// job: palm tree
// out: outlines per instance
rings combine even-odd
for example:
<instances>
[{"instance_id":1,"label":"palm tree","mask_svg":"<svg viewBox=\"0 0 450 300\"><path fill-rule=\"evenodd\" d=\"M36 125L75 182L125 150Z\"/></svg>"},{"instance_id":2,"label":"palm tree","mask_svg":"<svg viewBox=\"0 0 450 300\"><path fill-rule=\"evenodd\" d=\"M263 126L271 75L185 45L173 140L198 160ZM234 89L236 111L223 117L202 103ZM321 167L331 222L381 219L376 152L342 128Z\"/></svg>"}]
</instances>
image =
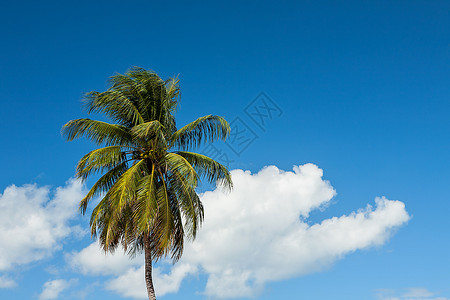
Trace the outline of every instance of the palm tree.
<instances>
[{"instance_id":1,"label":"palm tree","mask_svg":"<svg viewBox=\"0 0 450 300\"><path fill-rule=\"evenodd\" d=\"M232 183L230 174L226 167L206 156L186 151L206 142L212 142L219 139L225 140L231 130L223 117L210 115L202 117L177 130L174 115L180 92L180 88L176 77L164 81L154 72L135 67L124 74L116 74L110 78L110 88L104 92L90 92L84 97L87 113L100 113L111 119L112 123L83 118L70 121L62 129L62 134L70 141L83 135L102 147L86 154L78 163L76 170L76 176L84 181L91 175L98 173L103 174L79 203L80 212L84 214L91 199L100 195L101 199L93 210L90 221L91 235L98 238L103 251L115 252L120 243L129 255L144 252L145 262L145 277L149 299L156 299L152 281L152 262L169 255L175 263L183 253L184 238L194 239L204 217L203 207L196 190L200 179L204 178L210 182L231 189Z\"/></svg>"}]
</instances>

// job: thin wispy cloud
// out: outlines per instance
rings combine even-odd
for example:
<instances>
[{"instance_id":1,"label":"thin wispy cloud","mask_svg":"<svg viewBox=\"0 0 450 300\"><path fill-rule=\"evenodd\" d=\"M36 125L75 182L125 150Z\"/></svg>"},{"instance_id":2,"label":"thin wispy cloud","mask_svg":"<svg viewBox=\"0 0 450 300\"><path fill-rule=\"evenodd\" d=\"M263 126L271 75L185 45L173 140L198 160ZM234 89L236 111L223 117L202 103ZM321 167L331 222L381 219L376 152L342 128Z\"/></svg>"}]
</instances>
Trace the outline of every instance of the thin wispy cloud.
<instances>
[{"instance_id":1,"label":"thin wispy cloud","mask_svg":"<svg viewBox=\"0 0 450 300\"><path fill-rule=\"evenodd\" d=\"M411 288L400 290L396 290L386 289L378 291L377 296L379 300L450 300L450 298L443 296L438 293L432 292L425 288L421 287L414 287L416 288Z\"/></svg>"},{"instance_id":2,"label":"thin wispy cloud","mask_svg":"<svg viewBox=\"0 0 450 300\"><path fill-rule=\"evenodd\" d=\"M11 288L16 286L17 285L15 281L14 280L10 278L5 275L1 276L0 277L0 288Z\"/></svg>"}]
</instances>

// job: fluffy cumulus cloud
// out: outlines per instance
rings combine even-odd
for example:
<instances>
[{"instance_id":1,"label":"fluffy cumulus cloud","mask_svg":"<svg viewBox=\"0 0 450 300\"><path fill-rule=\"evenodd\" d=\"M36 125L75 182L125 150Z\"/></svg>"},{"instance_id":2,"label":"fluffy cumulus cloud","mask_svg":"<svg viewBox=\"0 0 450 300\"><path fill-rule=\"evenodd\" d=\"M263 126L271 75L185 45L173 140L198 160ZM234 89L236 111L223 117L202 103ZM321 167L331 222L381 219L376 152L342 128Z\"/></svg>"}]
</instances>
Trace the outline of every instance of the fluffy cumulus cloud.
<instances>
[{"instance_id":1,"label":"fluffy cumulus cloud","mask_svg":"<svg viewBox=\"0 0 450 300\"><path fill-rule=\"evenodd\" d=\"M112 275L115 277L106 284L106 289L113 291L126 297L139 298L145 299L147 295L146 292L144 276L143 256L139 255L132 259L119 250L113 255L104 253L96 242L94 242L79 252L73 252L65 257L72 269L87 275ZM167 267L173 265L166 263L153 269L154 284L159 288L155 292L160 296L169 293L177 292L183 279L189 274L193 274L197 272L196 266L180 263L167 272Z\"/></svg>"},{"instance_id":2,"label":"fluffy cumulus cloud","mask_svg":"<svg viewBox=\"0 0 450 300\"><path fill-rule=\"evenodd\" d=\"M0 196L0 272L7 272L16 266L25 264L42 259L61 247L61 240L74 233L81 231L79 226L72 226L69 221L77 215L77 205L84 193L82 186L78 181L69 180L65 186L52 191L47 187L39 187L35 185L25 185L20 187L13 185L6 188ZM3 275L0 279L0 287L9 287L13 285L12 281Z\"/></svg>"},{"instance_id":3,"label":"fluffy cumulus cloud","mask_svg":"<svg viewBox=\"0 0 450 300\"><path fill-rule=\"evenodd\" d=\"M450 300L450 298L440 296L435 293L431 292L425 288L410 288L401 292L393 290L380 290L378 293L378 299L381 300Z\"/></svg>"},{"instance_id":4,"label":"fluffy cumulus cloud","mask_svg":"<svg viewBox=\"0 0 450 300\"><path fill-rule=\"evenodd\" d=\"M184 278L190 274L202 273L207 275L205 294L214 298L250 297L261 291L266 283L299 276L318 271L328 266L338 259L354 251L385 243L394 229L408 221L409 217L403 202L390 200L383 197L375 199L375 205L366 207L342 216L330 218L316 224L308 224L307 220L311 211L326 207L336 193L330 183L322 178L323 171L311 163L294 167L293 171L285 172L274 166L266 167L256 174L241 170L232 170L234 187L231 193L218 189L201 194L205 210L205 220L195 242L186 244L185 252L180 262L164 273L157 267L154 273L156 291L161 295L177 291ZM124 296L144 299L146 295L142 263L142 258L122 263L123 258L111 257L111 261L117 260L117 271L103 271L116 276L107 284L107 288ZM83 272L99 273L103 267L96 265L100 260L84 257L83 252L98 250L97 246L92 245L78 253L73 253L70 260L71 264ZM102 263L107 270L106 261Z\"/></svg>"},{"instance_id":5,"label":"fluffy cumulus cloud","mask_svg":"<svg viewBox=\"0 0 450 300\"><path fill-rule=\"evenodd\" d=\"M139 266L142 264L143 258L138 257L135 259L131 259L125 255L124 255L122 251L117 251L115 255L106 254L104 251L100 250L99 245L95 242L79 252L74 252L66 256L66 258L72 268L86 275L114 275L121 274L127 271L129 268Z\"/></svg>"},{"instance_id":6,"label":"fluffy cumulus cloud","mask_svg":"<svg viewBox=\"0 0 450 300\"><path fill-rule=\"evenodd\" d=\"M208 295L224 298L246 296L251 296L262 288L266 282L280 280L317 271L353 251L384 243L394 228L406 222L409 217L402 202L376 198L375 207L369 206L351 214L324 220L319 224L308 225L305 221L311 211L327 204L336 193L330 184L322 179L323 171L311 163L301 166L295 166L293 172L285 172L272 165L255 174L238 170L233 171L233 180L236 187L230 195L218 190L205 193L202 198L205 206L205 224L196 241L186 251L186 261L198 265L209 275L205 291Z\"/></svg>"},{"instance_id":7,"label":"fluffy cumulus cloud","mask_svg":"<svg viewBox=\"0 0 450 300\"><path fill-rule=\"evenodd\" d=\"M52 280L48 281L44 284L42 293L39 296L39 300L57 299L62 291L68 288L72 283L72 281L69 281L61 279L56 279L58 280Z\"/></svg>"},{"instance_id":8,"label":"fluffy cumulus cloud","mask_svg":"<svg viewBox=\"0 0 450 300\"><path fill-rule=\"evenodd\" d=\"M144 265L139 268L130 268L127 272L108 282L106 288L119 294L125 297L130 297L140 299L146 299L146 292L144 276ZM179 263L167 273L163 272L161 267L158 267L153 270L153 274L155 290L157 296L161 296L170 293L174 293L178 291L182 281L187 275L197 273L197 267L191 264Z\"/></svg>"}]
</instances>

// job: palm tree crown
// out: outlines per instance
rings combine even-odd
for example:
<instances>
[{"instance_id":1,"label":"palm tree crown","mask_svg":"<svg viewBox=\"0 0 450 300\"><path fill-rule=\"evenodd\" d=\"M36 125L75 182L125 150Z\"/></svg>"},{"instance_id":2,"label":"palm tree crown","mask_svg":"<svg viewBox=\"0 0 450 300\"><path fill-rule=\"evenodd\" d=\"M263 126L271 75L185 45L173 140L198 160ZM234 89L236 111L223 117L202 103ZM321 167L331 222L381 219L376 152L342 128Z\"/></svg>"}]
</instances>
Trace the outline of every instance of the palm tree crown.
<instances>
[{"instance_id":1,"label":"palm tree crown","mask_svg":"<svg viewBox=\"0 0 450 300\"><path fill-rule=\"evenodd\" d=\"M150 282L151 280L151 261L170 255L175 262L181 257L183 250L184 238L194 239L204 216L202 204L195 190L202 177L210 182L229 188L233 187L230 174L224 166L207 156L187 151L205 142L212 142L219 139L225 140L230 130L228 123L222 117L210 115L202 117L177 130L174 114L180 94L179 82L177 78L162 80L156 73L135 67L124 74L116 74L110 78L110 88L104 92L89 92L85 98L85 105L88 113L101 113L113 121L112 123L88 119L74 119L63 126L62 133L70 141L83 135L102 147L86 154L79 162L76 168L76 177L86 180L92 174L99 173L103 174L80 202L80 211L84 214L91 199L100 196L101 200L93 210L90 223L92 237L98 237L102 248L106 251L114 252L120 244L131 255L145 250L146 265L150 259ZM149 299L155 299L154 294L149 291Z\"/></svg>"}]
</instances>

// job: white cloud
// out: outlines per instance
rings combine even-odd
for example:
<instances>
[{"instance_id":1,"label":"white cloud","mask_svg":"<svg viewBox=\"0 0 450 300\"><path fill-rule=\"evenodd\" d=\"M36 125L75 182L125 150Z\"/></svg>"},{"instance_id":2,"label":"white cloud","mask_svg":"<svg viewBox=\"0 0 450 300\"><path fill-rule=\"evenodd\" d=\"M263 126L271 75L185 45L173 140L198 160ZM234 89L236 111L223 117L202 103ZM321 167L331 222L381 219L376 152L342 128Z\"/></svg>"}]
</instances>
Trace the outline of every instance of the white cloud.
<instances>
[{"instance_id":1,"label":"white cloud","mask_svg":"<svg viewBox=\"0 0 450 300\"><path fill-rule=\"evenodd\" d=\"M450 300L450 298L445 297L436 295L436 293L431 292L425 288L417 287L415 288L411 288L407 289L402 292L397 291L393 290L383 290L379 291L378 296L378 300Z\"/></svg>"},{"instance_id":2,"label":"white cloud","mask_svg":"<svg viewBox=\"0 0 450 300\"><path fill-rule=\"evenodd\" d=\"M424 288L411 288L405 293L404 293L403 297L414 298L428 298L434 295L433 293Z\"/></svg>"},{"instance_id":3,"label":"white cloud","mask_svg":"<svg viewBox=\"0 0 450 300\"><path fill-rule=\"evenodd\" d=\"M159 295L177 291L184 277L195 272L204 272L208 278L204 294L217 298L250 297L261 291L267 282L276 281L319 271L345 255L354 251L385 243L394 229L408 221L409 217L402 202L389 200L383 197L375 199L375 207L369 206L347 215L327 219L317 224L310 225L305 222L311 211L327 206L336 193L330 183L322 179L323 171L313 164L294 166L294 172L285 172L274 166L267 167L255 174L241 170L232 170L234 189L230 194L218 189L201 194L205 210L205 221L194 243L186 243L184 256L166 276L155 270L155 289ZM138 265L129 263L128 271L115 273L118 277L109 282L107 288L128 297L145 298L145 285L143 271ZM99 267L90 265L75 254L78 259L80 269L86 268L85 272L95 272ZM118 263L117 269L123 270L124 266Z\"/></svg>"},{"instance_id":4,"label":"white cloud","mask_svg":"<svg viewBox=\"0 0 450 300\"><path fill-rule=\"evenodd\" d=\"M144 275L144 266L137 268L133 267L129 268L126 272L110 281L106 285L106 289L113 291L119 294L124 297L128 297L138 299L145 299L147 295L146 290L146 285ZM156 287L156 277L153 273L154 284Z\"/></svg>"},{"instance_id":5,"label":"white cloud","mask_svg":"<svg viewBox=\"0 0 450 300\"><path fill-rule=\"evenodd\" d=\"M57 188L52 195L49 187L39 187L35 185L26 185L18 187L14 185L7 187L0 196L0 271L7 271L18 265L22 265L42 259L61 247L61 240L70 235L81 231L79 226L71 226L68 222L77 215L77 206L84 193L82 186L78 181L69 180L65 186Z\"/></svg>"},{"instance_id":6,"label":"white cloud","mask_svg":"<svg viewBox=\"0 0 450 300\"><path fill-rule=\"evenodd\" d=\"M147 299L147 294L144 273L144 265L139 268L131 268L124 274L108 282L106 288L119 294L125 297L129 297L139 299ZM153 269L153 279L156 295L157 297L170 293L174 293L179 290L182 280L189 274L193 274L197 272L197 268L193 265L180 263L174 266L169 273L163 273L159 267Z\"/></svg>"},{"instance_id":7,"label":"white cloud","mask_svg":"<svg viewBox=\"0 0 450 300\"><path fill-rule=\"evenodd\" d=\"M143 257L139 257L132 259L122 253L124 252L119 249L114 256L101 250L97 242L94 242L79 252L74 252L66 257L72 268L84 274L95 275L117 275L125 272L132 267L141 265L143 261Z\"/></svg>"},{"instance_id":8,"label":"white cloud","mask_svg":"<svg viewBox=\"0 0 450 300\"><path fill-rule=\"evenodd\" d=\"M0 276L0 288L11 288L17 285L15 281L11 279L6 276Z\"/></svg>"},{"instance_id":9,"label":"white cloud","mask_svg":"<svg viewBox=\"0 0 450 300\"><path fill-rule=\"evenodd\" d=\"M147 295L144 275L143 256L139 255L132 259L120 250L116 251L113 255L109 253L105 254L100 248L96 241L79 252L73 252L65 257L70 266L75 270L87 275L112 275L115 277L106 284L106 289L113 291L125 297L141 299L146 299ZM189 274L197 273L197 269L195 266L180 263L171 268L170 272L165 272L167 262L162 262L160 266L153 268L153 278L156 289L157 296L161 296L169 293L177 292L183 279Z\"/></svg>"},{"instance_id":10,"label":"white cloud","mask_svg":"<svg viewBox=\"0 0 450 300\"><path fill-rule=\"evenodd\" d=\"M42 293L39 295L39 299L42 300L53 299L57 299L60 293L71 285L73 281L70 281L59 279L55 280L52 280L45 282Z\"/></svg>"}]
</instances>

